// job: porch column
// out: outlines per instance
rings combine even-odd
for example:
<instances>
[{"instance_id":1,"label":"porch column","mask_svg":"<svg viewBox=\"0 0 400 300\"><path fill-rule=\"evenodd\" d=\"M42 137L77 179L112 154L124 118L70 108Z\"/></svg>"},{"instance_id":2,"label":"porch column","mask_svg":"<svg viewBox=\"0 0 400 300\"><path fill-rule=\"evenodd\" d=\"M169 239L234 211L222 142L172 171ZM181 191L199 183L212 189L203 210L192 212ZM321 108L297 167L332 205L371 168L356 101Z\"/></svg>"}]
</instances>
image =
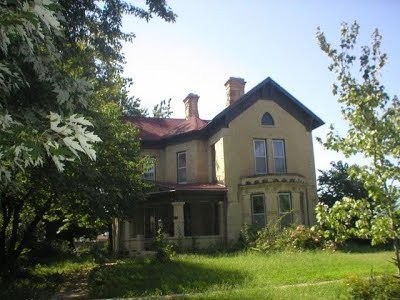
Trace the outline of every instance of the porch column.
<instances>
[{"instance_id":1,"label":"porch column","mask_svg":"<svg viewBox=\"0 0 400 300\"><path fill-rule=\"evenodd\" d=\"M174 237L178 238L179 237L183 237L184 235L184 206L185 202L172 202L173 207L173 211L174 221L173 219L174 225Z\"/></svg>"},{"instance_id":2,"label":"porch column","mask_svg":"<svg viewBox=\"0 0 400 300\"><path fill-rule=\"evenodd\" d=\"M124 223L124 238L125 240L129 240L130 236L130 226L131 222L127 220L125 220Z\"/></svg>"},{"instance_id":3,"label":"porch column","mask_svg":"<svg viewBox=\"0 0 400 300\"><path fill-rule=\"evenodd\" d=\"M218 211L219 229L219 234L220 236L224 236L225 235L225 231L224 212L224 203L223 201L219 201L218 204Z\"/></svg>"},{"instance_id":4,"label":"porch column","mask_svg":"<svg viewBox=\"0 0 400 300\"><path fill-rule=\"evenodd\" d=\"M119 252L120 238L120 226L119 228L120 223L119 219L115 218L114 218L112 222L112 236L113 250L114 254L117 254Z\"/></svg>"}]
</instances>

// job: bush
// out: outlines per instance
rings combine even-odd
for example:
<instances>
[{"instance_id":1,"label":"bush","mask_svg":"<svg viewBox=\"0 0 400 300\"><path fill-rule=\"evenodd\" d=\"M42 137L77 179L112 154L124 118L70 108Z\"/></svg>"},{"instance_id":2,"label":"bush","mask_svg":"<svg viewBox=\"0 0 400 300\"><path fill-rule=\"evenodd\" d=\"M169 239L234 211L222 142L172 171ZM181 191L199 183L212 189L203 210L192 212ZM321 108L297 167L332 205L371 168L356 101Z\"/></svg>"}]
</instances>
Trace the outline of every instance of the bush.
<instances>
[{"instance_id":1,"label":"bush","mask_svg":"<svg viewBox=\"0 0 400 300\"><path fill-rule=\"evenodd\" d=\"M376 277L372 273L368 279L357 277L350 278L347 283L349 287L349 292L352 299L400 299L400 279L397 277L388 275Z\"/></svg>"},{"instance_id":2,"label":"bush","mask_svg":"<svg viewBox=\"0 0 400 300\"><path fill-rule=\"evenodd\" d=\"M164 234L163 226L162 222L159 222L159 223L154 240L153 245L154 248L156 252L155 258L157 261L162 263L171 261L171 260L176 253L174 249L174 245L166 241Z\"/></svg>"},{"instance_id":3,"label":"bush","mask_svg":"<svg viewBox=\"0 0 400 300\"><path fill-rule=\"evenodd\" d=\"M287 249L300 250L323 248L324 242L322 237L319 232L311 228L307 227L303 225L297 225L299 226L285 228L282 233L278 240L281 244L281 246Z\"/></svg>"},{"instance_id":4,"label":"bush","mask_svg":"<svg viewBox=\"0 0 400 300\"><path fill-rule=\"evenodd\" d=\"M244 223L241 228L238 248L243 249L249 249L255 246L255 242L257 238L257 228L254 226L250 225L250 226L246 223Z\"/></svg>"},{"instance_id":5,"label":"bush","mask_svg":"<svg viewBox=\"0 0 400 300\"><path fill-rule=\"evenodd\" d=\"M257 232L256 238L254 244L254 249L264 252L266 252L276 250L281 250L281 245L278 241L280 236L282 233L277 223L271 223L273 222L269 223L263 228Z\"/></svg>"},{"instance_id":6,"label":"bush","mask_svg":"<svg viewBox=\"0 0 400 300\"><path fill-rule=\"evenodd\" d=\"M274 223L269 223L268 225L257 232L255 240L253 243L253 248L259 251L266 252L271 251L294 250L304 250L328 248L331 249L332 245L326 242L318 231L313 228L310 228L303 225L299 225L294 227L289 227L281 230L278 221Z\"/></svg>"}]
</instances>

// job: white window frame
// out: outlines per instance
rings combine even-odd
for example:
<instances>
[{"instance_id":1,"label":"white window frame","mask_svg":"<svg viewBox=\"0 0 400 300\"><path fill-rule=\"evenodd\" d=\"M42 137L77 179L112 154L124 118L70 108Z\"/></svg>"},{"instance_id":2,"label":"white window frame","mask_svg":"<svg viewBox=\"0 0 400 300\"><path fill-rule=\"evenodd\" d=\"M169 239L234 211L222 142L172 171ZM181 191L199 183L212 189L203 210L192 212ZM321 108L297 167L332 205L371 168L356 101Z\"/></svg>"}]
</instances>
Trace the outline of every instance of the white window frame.
<instances>
[{"instance_id":1,"label":"white window frame","mask_svg":"<svg viewBox=\"0 0 400 300\"><path fill-rule=\"evenodd\" d=\"M280 192L277 194L278 206L279 218L282 220L281 218L287 215L291 216L290 217L290 224L293 224L293 213L292 211L293 207L293 203L292 196L290 192ZM289 211L286 211L282 212L281 209L281 203L280 196L288 196L289 198L289 203L290 207Z\"/></svg>"},{"instance_id":2,"label":"white window frame","mask_svg":"<svg viewBox=\"0 0 400 300\"><path fill-rule=\"evenodd\" d=\"M188 183L187 182L187 155L186 151L179 151L181 152L177 152L176 158L177 166L177 183L182 184ZM184 166L180 166L179 163L179 158L181 155L185 155L185 164ZM181 170L185 170L185 176L184 180L181 180L180 175L179 177L180 172L179 171Z\"/></svg>"},{"instance_id":3,"label":"white window frame","mask_svg":"<svg viewBox=\"0 0 400 300\"><path fill-rule=\"evenodd\" d=\"M287 173L286 158L285 141L282 139L273 139L272 142L273 161L273 172L276 173ZM276 152L275 154L275 149L274 145L277 144L281 144L283 149L283 156L278 156ZM276 167L276 160L282 160L283 162L283 170L278 171Z\"/></svg>"},{"instance_id":4,"label":"white window frame","mask_svg":"<svg viewBox=\"0 0 400 300\"><path fill-rule=\"evenodd\" d=\"M263 226L257 226L257 228L261 228L265 227L267 222L266 217L266 207L265 198L265 194L261 193L256 193L258 194L252 194L251 197L251 204L252 220L252 224L255 225L256 225L255 218L255 216L263 216ZM255 213L254 210L254 201L256 197L262 197L263 209L263 213Z\"/></svg>"},{"instance_id":5,"label":"white window frame","mask_svg":"<svg viewBox=\"0 0 400 300\"><path fill-rule=\"evenodd\" d=\"M253 145L254 163L255 173L256 175L267 174L268 172L268 163L267 158L268 160L267 149L267 143L266 139L253 139ZM256 156L256 143L258 142L262 142L264 145L264 149L265 155L263 156ZM258 172L257 169L257 158L264 158L265 164L265 172Z\"/></svg>"}]
</instances>

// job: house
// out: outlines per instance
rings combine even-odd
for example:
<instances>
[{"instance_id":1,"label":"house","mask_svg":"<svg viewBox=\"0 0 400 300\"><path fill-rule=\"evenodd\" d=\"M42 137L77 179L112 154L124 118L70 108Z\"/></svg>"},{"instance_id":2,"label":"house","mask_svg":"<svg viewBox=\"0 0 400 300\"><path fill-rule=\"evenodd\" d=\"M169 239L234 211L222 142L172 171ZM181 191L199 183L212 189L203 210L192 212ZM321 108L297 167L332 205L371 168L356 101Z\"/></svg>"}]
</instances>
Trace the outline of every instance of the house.
<instances>
[{"instance_id":1,"label":"house","mask_svg":"<svg viewBox=\"0 0 400 300\"><path fill-rule=\"evenodd\" d=\"M167 238L185 248L197 247L204 248L238 240L243 223L251 224L259 228L274 220L279 220L282 227L293 223L311 225L314 221L314 208L316 201L316 178L313 152L312 131L325 123L272 79L268 78L244 94L245 83L244 79L231 77L225 84L227 94L226 108L209 121L201 119L198 112L199 95L189 94L184 100L186 119L162 119L142 117L128 118L131 123L139 129L143 153L151 157L154 164L145 175L146 179L154 181L156 188L143 202L139 203L134 218L127 221L120 220L114 224L115 248L131 251L142 251L148 248L155 233L158 222L162 222Z\"/></svg>"}]
</instances>

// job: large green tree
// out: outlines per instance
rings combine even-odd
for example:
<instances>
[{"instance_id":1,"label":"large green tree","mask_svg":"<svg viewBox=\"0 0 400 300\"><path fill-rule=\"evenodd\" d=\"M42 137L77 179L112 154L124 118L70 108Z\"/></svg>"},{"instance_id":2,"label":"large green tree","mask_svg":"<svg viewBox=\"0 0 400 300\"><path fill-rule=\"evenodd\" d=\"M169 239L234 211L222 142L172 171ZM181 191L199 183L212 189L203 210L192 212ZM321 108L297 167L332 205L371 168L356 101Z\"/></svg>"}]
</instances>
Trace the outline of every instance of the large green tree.
<instances>
[{"instance_id":1,"label":"large green tree","mask_svg":"<svg viewBox=\"0 0 400 300\"><path fill-rule=\"evenodd\" d=\"M3 274L11 274L15 269L18 256L32 244L41 233L40 228L43 221L61 219L63 228L73 224L103 226L113 217L123 217L134 208L135 199L140 199L144 187L140 177L146 163L139 155L139 145L135 129L123 122L120 103L128 98L127 91L129 80L122 77L124 57L121 51L122 42L131 40L134 34L122 32L122 18L127 15L149 19L155 15L172 22L176 17L163 0L146 1L144 8L136 7L124 1L113 0L97 1L60 1L57 5L49 0L38 0L30 2L0 1L0 32L2 44L0 50L0 76L1 102L0 173L2 177L0 193L0 266ZM90 129L94 124L96 136Z\"/></svg>"},{"instance_id":2,"label":"large green tree","mask_svg":"<svg viewBox=\"0 0 400 300\"><path fill-rule=\"evenodd\" d=\"M400 233L398 213L398 206L400 197L400 102L396 96L391 96L385 91L385 87L381 82L382 70L387 60L387 55L381 51L382 37L377 30L373 31L371 45L357 47L357 40L359 33L359 25L355 22L351 24L343 23L341 27L341 34L338 48L327 42L325 35L319 28L317 32L317 37L321 50L327 55L330 60L329 70L336 75L336 80L333 86L333 93L338 99L341 106L342 116L347 122L348 126L347 132L343 135L338 134L332 125L324 144L329 149L342 152L347 157L357 154L364 156L368 165L352 168L351 173L363 181L368 194L375 202L371 230L372 242L375 243L393 239L395 254L394 260L400 275Z\"/></svg>"},{"instance_id":3,"label":"large green tree","mask_svg":"<svg viewBox=\"0 0 400 300\"><path fill-rule=\"evenodd\" d=\"M351 167L347 163L343 163L341 160L337 162L331 162L331 169L327 170L319 170L320 174L318 177L318 195L319 201L331 207L335 202L341 200L345 197L348 197L354 199L368 199L368 193L364 186L364 183L359 179L352 177L349 173ZM353 166L354 169L358 166Z\"/></svg>"}]
</instances>

